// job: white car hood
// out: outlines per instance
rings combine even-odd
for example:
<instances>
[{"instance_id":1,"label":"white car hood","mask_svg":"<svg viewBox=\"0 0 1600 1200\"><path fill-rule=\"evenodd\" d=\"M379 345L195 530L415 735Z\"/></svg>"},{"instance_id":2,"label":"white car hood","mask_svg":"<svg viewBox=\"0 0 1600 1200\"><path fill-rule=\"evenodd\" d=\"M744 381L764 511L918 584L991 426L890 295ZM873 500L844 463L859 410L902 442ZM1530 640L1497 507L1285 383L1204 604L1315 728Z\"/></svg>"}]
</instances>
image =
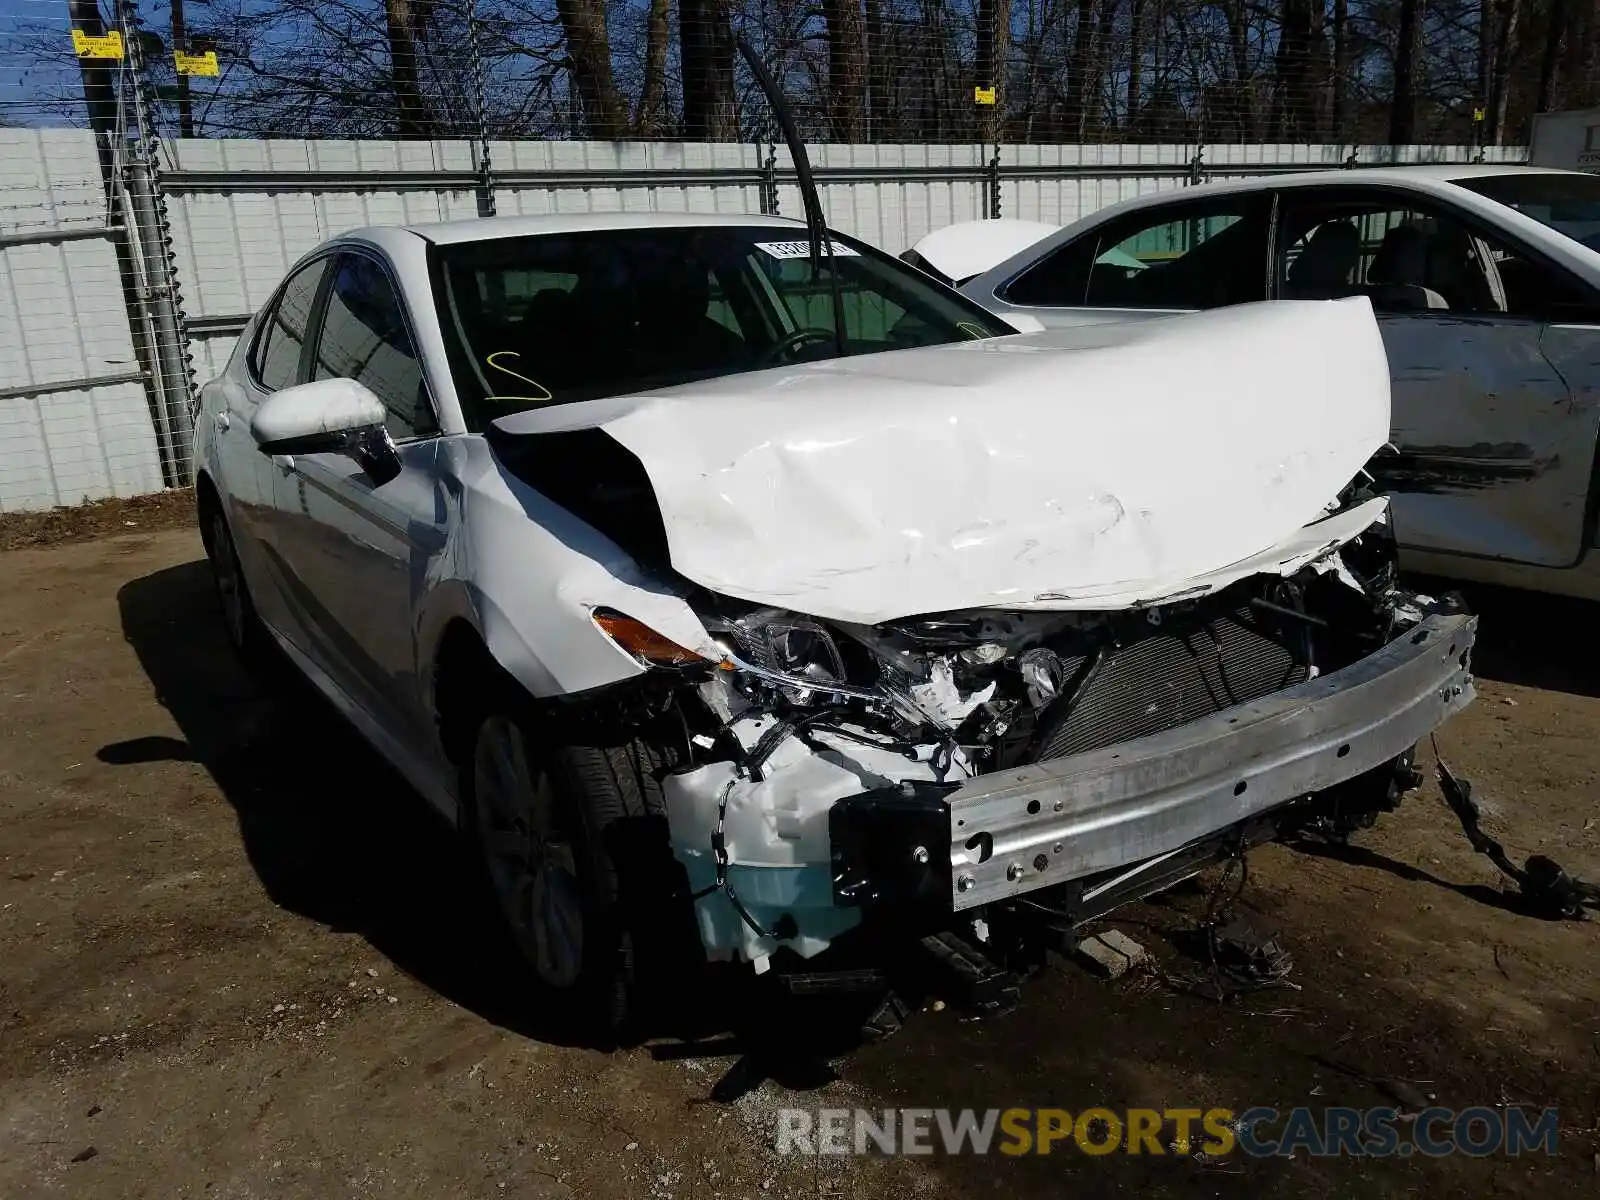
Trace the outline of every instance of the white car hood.
<instances>
[{"instance_id":1,"label":"white car hood","mask_svg":"<svg viewBox=\"0 0 1600 1200\"><path fill-rule=\"evenodd\" d=\"M1131 324L1094 326L843 359L733 376L630 396L530 410L496 422L509 435L601 428L641 461L659 503L673 569L713 591L816 616L863 623L971 607L1117 608L1204 590L1239 575L1228 568L1269 569L1281 544L1287 559L1306 553L1302 534L1389 437L1389 371L1368 301L1354 300L1260 304Z\"/></svg>"},{"instance_id":2,"label":"white car hood","mask_svg":"<svg viewBox=\"0 0 1600 1200\"><path fill-rule=\"evenodd\" d=\"M931 232L911 248L927 262L951 280L964 281L992 268L1059 231L1060 226L1028 221L1001 218L963 222Z\"/></svg>"}]
</instances>

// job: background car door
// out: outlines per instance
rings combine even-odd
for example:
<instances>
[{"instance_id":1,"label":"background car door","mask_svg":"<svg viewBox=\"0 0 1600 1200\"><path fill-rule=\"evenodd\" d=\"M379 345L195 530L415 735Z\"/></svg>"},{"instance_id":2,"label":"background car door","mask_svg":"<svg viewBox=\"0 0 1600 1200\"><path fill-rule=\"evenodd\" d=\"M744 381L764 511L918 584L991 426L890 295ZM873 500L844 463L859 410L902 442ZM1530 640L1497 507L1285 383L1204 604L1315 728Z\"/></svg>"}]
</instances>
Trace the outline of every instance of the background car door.
<instances>
[{"instance_id":1,"label":"background car door","mask_svg":"<svg viewBox=\"0 0 1600 1200\"><path fill-rule=\"evenodd\" d=\"M361 381L383 401L402 467L397 476L379 486L352 457L335 453L303 454L287 459L276 483L279 552L289 572L292 598L310 635L309 654L342 688L395 732L429 733L417 687L412 615L430 555L444 542L443 510L436 498L432 472L437 446L437 425L400 297L384 264L375 253L346 249L336 258L309 364L311 379L342 377Z\"/></svg>"},{"instance_id":2,"label":"background car door","mask_svg":"<svg viewBox=\"0 0 1600 1200\"><path fill-rule=\"evenodd\" d=\"M1089 324L1156 316L1266 299L1270 193L1243 192L1155 205L1124 215L1057 247L997 291L997 298L1054 326Z\"/></svg>"},{"instance_id":3,"label":"background car door","mask_svg":"<svg viewBox=\"0 0 1600 1200\"><path fill-rule=\"evenodd\" d=\"M1583 329L1553 325L1552 316L1581 298L1582 285L1505 236L1448 205L1397 188L1287 188L1281 193L1275 263L1278 296L1313 299L1365 293L1373 301L1391 368L1394 454L1379 455L1371 469L1392 492L1397 534L1404 548L1453 555L1471 555L1553 567L1570 566L1582 555L1600 409L1574 396L1567 368Z\"/></svg>"}]
</instances>

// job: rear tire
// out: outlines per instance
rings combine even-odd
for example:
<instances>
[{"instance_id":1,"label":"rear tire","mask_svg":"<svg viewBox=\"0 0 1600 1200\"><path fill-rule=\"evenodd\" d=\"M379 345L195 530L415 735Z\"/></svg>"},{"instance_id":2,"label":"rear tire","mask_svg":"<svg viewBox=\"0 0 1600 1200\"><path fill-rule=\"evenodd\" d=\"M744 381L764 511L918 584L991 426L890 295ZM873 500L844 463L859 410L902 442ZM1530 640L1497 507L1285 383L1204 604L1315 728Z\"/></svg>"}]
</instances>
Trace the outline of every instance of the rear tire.
<instances>
[{"instance_id":1,"label":"rear tire","mask_svg":"<svg viewBox=\"0 0 1600 1200\"><path fill-rule=\"evenodd\" d=\"M539 740L527 704L497 703L479 720L462 780L470 828L502 918L513 941L544 989L608 1039L632 1040L648 1021L646 980L655 976L656 958L682 948L682 939L671 936L672 915L683 912L684 874L671 853L659 776L668 764L659 750L641 738L619 745L552 745Z\"/></svg>"},{"instance_id":2,"label":"rear tire","mask_svg":"<svg viewBox=\"0 0 1600 1200\"><path fill-rule=\"evenodd\" d=\"M262 642L262 629L239 560L224 511L215 496L206 495L201 501L199 515L203 541L210 564L214 586L226 636L239 659L249 669L259 665Z\"/></svg>"}]
</instances>

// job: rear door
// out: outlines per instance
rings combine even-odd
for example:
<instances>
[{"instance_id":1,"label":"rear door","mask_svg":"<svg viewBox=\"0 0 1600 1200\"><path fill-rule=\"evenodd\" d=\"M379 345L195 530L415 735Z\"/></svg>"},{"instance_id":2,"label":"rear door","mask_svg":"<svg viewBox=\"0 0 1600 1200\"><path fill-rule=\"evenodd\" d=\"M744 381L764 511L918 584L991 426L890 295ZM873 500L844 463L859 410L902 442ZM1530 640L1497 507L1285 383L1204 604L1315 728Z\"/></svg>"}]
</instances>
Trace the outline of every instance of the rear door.
<instances>
[{"instance_id":1,"label":"rear door","mask_svg":"<svg viewBox=\"0 0 1600 1200\"><path fill-rule=\"evenodd\" d=\"M1600 409L1577 401L1554 353L1568 358L1570 334L1552 326L1552 313L1569 305L1583 286L1512 239L1449 204L1404 189L1326 186L1284 189L1280 196L1274 276L1278 296L1305 300L1365 293L1373 303L1390 363L1395 453L1378 456L1371 468L1393 495L1396 530L1403 547L1437 554L1476 556L1551 567L1571 566L1582 555Z\"/></svg>"},{"instance_id":2,"label":"rear door","mask_svg":"<svg viewBox=\"0 0 1600 1200\"><path fill-rule=\"evenodd\" d=\"M310 330L330 259L321 256L300 267L285 280L252 329L250 345L242 348L245 370L225 372L219 381L223 404L218 420L221 470L234 538L256 607L265 622L295 641L294 616L283 600L284 575L275 552L276 471L270 458L259 451L250 430L258 405L274 392L304 381Z\"/></svg>"},{"instance_id":3,"label":"rear door","mask_svg":"<svg viewBox=\"0 0 1600 1200\"><path fill-rule=\"evenodd\" d=\"M280 535L277 545L292 582L292 597L312 638L308 653L395 734L431 737L417 680L413 613L425 585L426 564L445 539L444 507L435 493L433 470L438 443L438 425L402 297L387 264L375 250L342 249L333 267L310 362L311 379L353 378L371 389L385 405L387 429L397 448L402 470L395 478L379 484L350 456L333 453L295 455L284 463L275 485Z\"/></svg>"},{"instance_id":4,"label":"rear door","mask_svg":"<svg viewBox=\"0 0 1600 1200\"><path fill-rule=\"evenodd\" d=\"M1144 207L1089 230L1054 249L996 290L995 296L1009 306L1026 311L1048 325L1076 325L1135 319L1267 299L1270 193L1263 190L1184 199Z\"/></svg>"}]
</instances>

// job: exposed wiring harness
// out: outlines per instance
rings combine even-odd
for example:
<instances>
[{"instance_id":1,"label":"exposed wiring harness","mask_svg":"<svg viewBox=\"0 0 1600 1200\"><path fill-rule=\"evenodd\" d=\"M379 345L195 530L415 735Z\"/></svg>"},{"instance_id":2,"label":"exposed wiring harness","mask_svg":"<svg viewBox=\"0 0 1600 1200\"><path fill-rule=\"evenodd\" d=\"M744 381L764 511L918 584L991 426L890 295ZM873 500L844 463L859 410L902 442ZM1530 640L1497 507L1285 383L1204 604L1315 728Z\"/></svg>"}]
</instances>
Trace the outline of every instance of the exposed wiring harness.
<instances>
[{"instance_id":1,"label":"exposed wiring harness","mask_svg":"<svg viewBox=\"0 0 1600 1200\"><path fill-rule=\"evenodd\" d=\"M1488 857L1503 874L1516 883L1523 897L1536 911L1566 919L1584 919L1587 909L1600 909L1600 887L1572 877L1555 861L1543 855L1531 855L1520 869L1512 861L1501 844L1481 828L1481 810L1472 796L1471 784L1453 773L1440 755L1436 738L1431 738L1436 762L1437 775L1445 802L1457 819L1474 850Z\"/></svg>"}]
</instances>

